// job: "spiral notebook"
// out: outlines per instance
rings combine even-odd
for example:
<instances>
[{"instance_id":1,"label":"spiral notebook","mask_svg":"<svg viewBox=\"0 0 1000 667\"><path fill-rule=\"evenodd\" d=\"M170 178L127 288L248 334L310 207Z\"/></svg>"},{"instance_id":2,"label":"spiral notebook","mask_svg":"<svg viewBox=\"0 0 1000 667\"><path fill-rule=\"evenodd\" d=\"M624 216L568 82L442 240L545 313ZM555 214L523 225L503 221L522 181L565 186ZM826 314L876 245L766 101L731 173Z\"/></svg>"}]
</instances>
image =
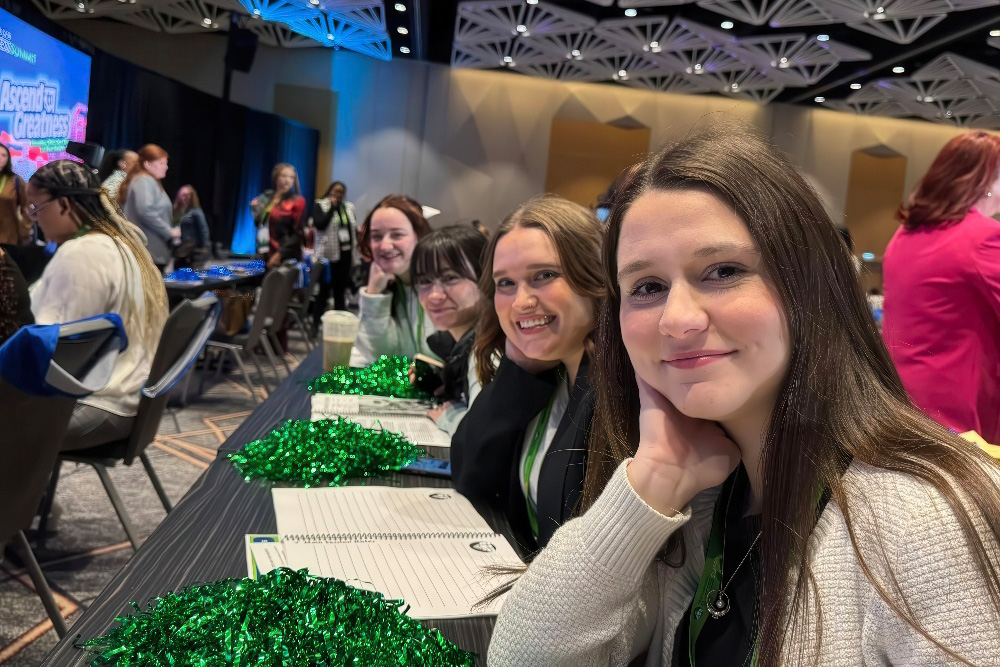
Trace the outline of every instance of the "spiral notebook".
<instances>
[{"instance_id":1,"label":"spiral notebook","mask_svg":"<svg viewBox=\"0 0 1000 667\"><path fill-rule=\"evenodd\" d=\"M402 599L409 607L406 613L416 619L435 619L497 614L502 603L502 597L487 605L476 605L502 581L485 571L491 565L517 565L521 562L506 539L492 530L467 499L449 488L344 487L313 489L272 489L272 495L285 564L294 569L308 568L312 574L343 579L352 586L380 592L390 599Z\"/></svg>"}]
</instances>

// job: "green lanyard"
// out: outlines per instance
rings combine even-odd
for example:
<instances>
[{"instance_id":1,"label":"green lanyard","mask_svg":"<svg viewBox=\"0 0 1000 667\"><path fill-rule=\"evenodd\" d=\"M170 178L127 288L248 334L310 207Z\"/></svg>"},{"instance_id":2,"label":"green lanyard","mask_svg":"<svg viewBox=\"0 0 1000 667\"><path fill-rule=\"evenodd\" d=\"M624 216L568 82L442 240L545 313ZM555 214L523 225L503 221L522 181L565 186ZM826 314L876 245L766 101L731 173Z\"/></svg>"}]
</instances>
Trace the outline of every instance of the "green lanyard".
<instances>
[{"instance_id":1,"label":"green lanyard","mask_svg":"<svg viewBox=\"0 0 1000 667\"><path fill-rule=\"evenodd\" d=\"M531 486L530 481L532 469L547 428L549 419L556 396L559 390L558 385L547 405L539 415L529 447L526 454L523 475L525 490L525 495L529 521L533 537L538 538L538 526L536 505L531 498Z\"/></svg>"},{"instance_id":2,"label":"green lanyard","mask_svg":"<svg viewBox=\"0 0 1000 667\"><path fill-rule=\"evenodd\" d=\"M2 194L5 189L7 181L8 181L8 177L6 174L1 177L0 178L0 194ZM16 193L16 186L15 188L15 195Z\"/></svg>"},{"instance_id":3,"label":"green lanyard","mask_svg":"<svg viewBox=\"0 0 1000 667\"><path fill-rule=\"evenodd\" d=\"M733 494L733 490L738 472L738 469L726 481L715 507L711 532L706 552L705 563L694 599L690 609L688 641L689 660L692 667L696 666L695 653L697 639L709 616L707 608L709 594L720 590L722 583L724 552L724 537L727 511ZM750 667L755 667L757 661L757 647L756 642Z\"/></svg>"}]
</instances>

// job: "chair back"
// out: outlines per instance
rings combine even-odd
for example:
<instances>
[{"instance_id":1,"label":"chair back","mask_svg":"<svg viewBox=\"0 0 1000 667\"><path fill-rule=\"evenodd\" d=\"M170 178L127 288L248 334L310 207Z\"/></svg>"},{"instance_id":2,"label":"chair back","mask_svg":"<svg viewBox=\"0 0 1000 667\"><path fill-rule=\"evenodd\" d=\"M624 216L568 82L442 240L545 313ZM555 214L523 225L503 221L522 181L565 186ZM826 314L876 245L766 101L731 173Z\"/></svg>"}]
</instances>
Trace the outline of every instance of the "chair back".
<instances>
[{"instance_id":1,"label":"chair back","mask_svg":"<svg viewBox=\"0 0 1000 667\"><path fill-rule=\"evenodd\" d=\"M221 315L221 304L216 296L207 295L193 301L185 300L175 307L166 321L151 366L149 377L142 392L133 428L122 458L127 466L154 440L166 405L169 391L190 368L198 357L214 330Z\"/></svg>"},{"instance_id":2,"label":"chair back","mask_svg":"<svg viewBox=\"0 0 1000 667\"><path fill-rule=\"evenodd\" d=\"M250 329L243 345L244 349L253 350L258 344L264 329L270 325L278 306L282 301L285 290L286 277L280 268L269 271L265 276L257 302Z\"/></svg>"},{"instance_id":3,"label":"chair back","mask_svg":"<svg viewBox=\"0 0 1000 667\"><path fill-rule=\"evenodd\" d=\"M275 270L283 279L281 290L279 293L279 297L273 305L274 307L270 315L272 322L271 326L275 333L283 326L291 299L294 292L294 286L299 276L298 269L294 261L290 260L289 262L279 267Z\"/></svg>"},{"instance_id":4,"label":"chair back","mask_svg":"<svg viewBox=\"0 0 1000 667\"><path fill-rule=\"evenodd\" d=\"M10 383L0 372L0 450L0 545L31 524L48 484L78 396L85 396L96 387L102 387L109 381L120 346L108 348L109 337L116 335L117 326L112 322L95 319L59 326L60 334L48 364L38 363L39 372L49 379L56 370L62 391L58 393L44 392L31 393ZM23 386L42 385L40 377L37 382L22 382Z\"/></svg>"}]
</instances>

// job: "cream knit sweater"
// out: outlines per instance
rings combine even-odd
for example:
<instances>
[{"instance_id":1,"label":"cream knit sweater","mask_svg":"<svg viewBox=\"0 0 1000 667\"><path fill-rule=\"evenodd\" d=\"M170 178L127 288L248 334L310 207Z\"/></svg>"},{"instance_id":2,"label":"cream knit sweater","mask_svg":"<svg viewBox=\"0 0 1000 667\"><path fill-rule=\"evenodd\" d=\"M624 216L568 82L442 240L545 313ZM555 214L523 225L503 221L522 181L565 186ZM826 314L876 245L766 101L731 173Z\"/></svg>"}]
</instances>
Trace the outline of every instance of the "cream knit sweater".
<instances>
[{"instance_id":1,"label":"cream knit sweater","mask_svg":"<svg viewBox=\"0 0 1000 667\"><path fill-rule=\"evenodd\" d=\"M563 526L515 585L500 613L489 650L490 667L625 665L648 649L646 666L670 666L675 632L694 595L704 563L704 551L720 486L698 494L684 513L669 519L647 506L628 484L625 462L618 468L602 495L585 515ZM881 534L891 568L920 623L941 643L978 665L1000 666L1000 617L991 609L983 581L977 574L953 515L939 493L910 477L855 462L845 477L851 495L853 520L870 565L878 563L868 539L876 529ZM855 667L863 665L942 665L954 662L894 613L881 598L858 566L840 508L830 501L810 537L811 561L822 611L822 645L816 653L813 621L800 622L790 635L787 664ZM653 559L668 537L676 530L683 530L687 551L684 566L675 569Z\"/></svg>"}]
</instances>

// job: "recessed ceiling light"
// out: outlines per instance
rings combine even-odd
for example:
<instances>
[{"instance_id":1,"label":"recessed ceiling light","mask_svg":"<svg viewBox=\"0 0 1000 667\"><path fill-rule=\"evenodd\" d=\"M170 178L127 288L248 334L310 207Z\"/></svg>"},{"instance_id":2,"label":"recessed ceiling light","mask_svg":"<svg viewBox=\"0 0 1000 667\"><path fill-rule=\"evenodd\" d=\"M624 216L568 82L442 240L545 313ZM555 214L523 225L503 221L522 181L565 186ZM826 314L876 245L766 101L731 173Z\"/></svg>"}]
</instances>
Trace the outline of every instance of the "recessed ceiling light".
<instances>
[{"instance_id":1,"label":"recessed ceiling light","mask_svg":"<svg viewBox=\"0 0 1000 667\"><path fill-rule=\"evenodd\" d=\"M817 103L822 103L826 101L826 98L822 96L816 96L813 100Z\"/></svg>"},{"instance_id":2,"label":"recessed ceiling light","mask_svg":"<svg viewBox=\"0 0 1000 667\"><path fill-rule=\"evenodd\" d=\"M858 90L862 88L862 84L858 83L853 83L849 85L852 90Z\"/></svg>"},{"instance_id":3,"label":"recessed ceiling light","mask_svg":"<svg viewBox=\"0 0 1000 667\"><path fill-rule=\"evenodd\" d=\"M309 4L315 7L319 6L320 4L320 0L309 0Z\"/></svg>"},{"instance_id":4,"label":"recessed ceiling light","mask_svg":"<svg viewBox=\"0 0 1000 667\"><path fill-rule=\"evenodd\" d=\"M509 64L513 62L513 60L511 56L504 56L502 60L505 64Z\"/></svg>"},{"instance_id":5,"label":"recessed ceiling light","mask_svg":"<svg viewBox=\"0 0 1000 667\"><path fill-rule=\"evenodd\" d=\"M618 77L623 78L627 77L627 71L623 69L622 69L618 71Z\"/></svg>"},{"instance_id":6,"label":"recessed ceiling light","mask_svg":"<svg viewBox=\"0 0 1000 667\"><path fill-rule=\"evenodd\" d=\"M406 6L402 3L395 3L394 8L397 11L403 12L406 11Z\"/></svg>"},{"instance_id":7,"label":"recessed ceiling light","mask_svg":"<svg viewBox=\"0 0 1000 667\"><path fill-rule=\"evenodd\" d=\"M724 21L720 24L722 29L728 30L733 28L735 24L731 21Z\"/></svg>"},{"instance_id":8,"label":"recessed ceiling light","mask_svg":"<svg viewBox=\"0 0 1000 667\"><path fill-rule=\"evenodd\" d=\"M538 2L538 0L527 0L527 4L530 5L536 5Z\"/></svg>"},{"instance_id":9,"label":"recessed ceiling light","mask_svg":"<svg viewBox=\"0 0 1000 667\"><path fill-rule=\"evenodd\" d=\"M582 55L581 51L577 49L573 49L570 53L570 57L574 59L582 59Z\"/></svg>"},{"instance_id":10,"label":"recessed ceiling light","mask_svg":"<svg viewBox=\"0 0 1000 667\"><path fill-rule=\"evenodd\" d=\"M520 24L516 26L516 31L519 33L523 33L527 32L527 26L523 25L524 24Z\"/></svg>"},{"instance_id":11,"label":"recessed ceiling light","mask_svg":"<svg viewBox=\"0 0 1000 667\"><path fill-rule=\"evenodd\" d=\"M830 36L825 34L821 34L816 36L817 41L825 42L830 40Z\"/></svg>"},{"instance_id":12,"label":"recessed ceiling light","mask_svg":"<svg viewBox=\"0 0 1000 667\"><path fill-rule=\"evenodd\" d=\"M206 17L207 18L203 18L202 23L205 26L210 26L212 22L211 19Z\"/></svg>"},{"instance_id":13,"label":"recessed ceiling light","mask_svg":"<svg viewBox=\"0 0 1000 667\"><path fill-rule=\"evenodd\" d=\"M399 51L404 54L406 54L410 53L410 51L409 47L405 46L399 46Z\"/></svg>"},{"instance_id":14,"label":"recessed ceiling light","mask_svg":"<svg viewBox=\"0 0 1000 667\"><path fill-rule=\"evenodd\" d=\"M637 10L633 8L629 8L624 11L626 17L633 17L637 16Z\"/></svg>"},{"instance_id":15,"label":"recessed ceiling light","mask_svg":"<svg viewBox=\"0 0 1000 667\"><path fill-rule=\"evenodd\" d=\"M892 72L896 74L901 74L905 72L905 68L901 66L897 66L892 68Z\"/></svg>"},{"instance_id":16,"label":"recessed ceiling light","mask_svg":"<svg viewBox=\"0 0 1000 667\"><path fill-rule=\"evenodd\" d=\"M404 35L408 34L408 30L407 28L403 26L399 26L398 28L397 26L397 32L402 35Z\"/></svg>"},{"instance_id":17,"label":"recessed ceiling light","mask_svg":"<svg viewBox=\"0 0 1000 667\"><path fill-rule=\"evenodd\" d=\"M1000 37L1000 29L994 29L996 30L991 30L989 34L992 37Z\"/></svg>"},{"instance_id":18,"label":"recessed ceiling light","mask_svg":"<svg viewBox=\"0 0 1000 667\"><path fill-rule=\"evenodd\" d=\"M327 38L327 39L331 41L335 39L335 37L332 33L328 33Z\"/></svg>"}]
</instances>

